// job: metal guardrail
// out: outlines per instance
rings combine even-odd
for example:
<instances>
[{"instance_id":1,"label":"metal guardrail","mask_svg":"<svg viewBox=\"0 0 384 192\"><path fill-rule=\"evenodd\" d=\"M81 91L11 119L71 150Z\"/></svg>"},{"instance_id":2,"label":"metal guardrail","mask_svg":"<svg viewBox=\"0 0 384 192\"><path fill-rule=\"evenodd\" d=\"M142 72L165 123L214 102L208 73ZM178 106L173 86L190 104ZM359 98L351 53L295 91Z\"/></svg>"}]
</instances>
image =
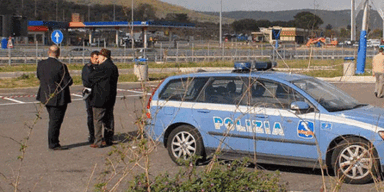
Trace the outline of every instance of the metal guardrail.
<instances>
[{"instance_id":1,"label":"metal guardrail","mask_svg":"<svg viewBox=\"0 0 384 192\"><path fill-rule=\"evenodd\" d=\"M217 44L203 43L195 43L184 42L177 43L176 47L171 43L155 44L155 51L146 55L150 62L193 62L204 61L227 60L232 60L268 59L274 59L278 60L283 59L289 60L290 59L341 59L345 57L356 57L357 53L357 48L353 47L349 48L317 48L313 49L309 48L300 48L295 45L283 45L276 52L271 45L263 44L228 43L225 47L218 47ZM0 65L35 64L48 56L47 51L47 47L29 47L22 47L9 50L0 50ZM60 59L67 64L80 63L87 63L90 57L90 53L94 50L99 50L102 48L94 47L62 47ZM133 62L134 58L138 57L137 52L128 48L107 48L112 50L112 57L115 62ZM376 54L377 49L367 49L367 58L372 57ZM82 48L83 51L72 51L76 48Z\"/></svg>"}]
</instances>

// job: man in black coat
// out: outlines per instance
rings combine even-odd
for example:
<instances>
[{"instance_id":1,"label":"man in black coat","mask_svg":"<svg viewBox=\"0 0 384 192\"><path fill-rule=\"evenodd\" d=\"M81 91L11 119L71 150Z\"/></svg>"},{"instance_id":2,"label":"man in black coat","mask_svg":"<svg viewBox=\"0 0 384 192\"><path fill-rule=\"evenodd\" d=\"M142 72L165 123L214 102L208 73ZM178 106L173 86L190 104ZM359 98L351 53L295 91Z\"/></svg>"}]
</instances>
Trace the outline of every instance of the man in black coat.
<instances>
[{"instance_id":1,"label":"man in black coat","mask_svg":"<svg viewBox=\"0 0 384 192\"><path fill-rule=\"evenodd\" d=\"M85 65L84 66L82 70L82 80L84 88L83 92L83 96L85 101L87 114L87 124L89 132L88 142L91 144L94 143L94 139L95 137L94 133L93 112L91 104L91 100L89 96L91 94L92 90L92 85L90 81L89 83L89 74L94 70L98 63L98 56L99 52L94 50L91 54L90 62Z\"/></svg>"},{"instance_id":2,"label":"man in black coat","mask_svg":"<svg viewBox=\"0 0 384 192\"><path fill-rule=\"evenodd\" d=\"M67 66L59 61L58 58L60 54L60 49L57 45L53 45L49 47L48 54L49 58L45 60L40 61L37 66L37 76L40 81L40 86L37 95L37 100L44 104L48 112L49 116L48 141L49 148L55 150L62 150L68 148L60 146L59 140L60 128L64 118L65 113L67 108L67 104L71 102L69 86L71 86L73 82L68 70Z\"/></svg>"},{"instance_id":3,"label":"man in black coat","mask_svg":"<svg viewBox=\"0 0 384 192\"><path fill-rule=\"evenodd\" d=\"M93 108L93 113L95 133L95 140L91 147L95 148L99 148L108 145L112 145L113 138L114 132L114 117L113 110L116 99L117 91L117 84L119 75L117 66L112 62L111 58L111 54L110 50L102 49L99 53L98 60L99 64L94 71L90 73L89 77L89 81L92 85L91 100L91 105ZM104 141L102 141L102 128L104 125Z\"/></svg>"}]
</instances>

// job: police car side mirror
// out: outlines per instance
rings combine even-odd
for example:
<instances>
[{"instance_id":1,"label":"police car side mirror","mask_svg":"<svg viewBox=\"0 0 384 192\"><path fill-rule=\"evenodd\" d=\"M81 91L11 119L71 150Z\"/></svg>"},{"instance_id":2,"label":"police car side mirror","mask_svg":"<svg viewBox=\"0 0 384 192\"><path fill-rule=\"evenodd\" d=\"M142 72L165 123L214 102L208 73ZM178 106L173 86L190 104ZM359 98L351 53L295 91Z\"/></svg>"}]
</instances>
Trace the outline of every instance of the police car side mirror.
<instances>
[{"instance_id":1,"label":"police car side mirror","mask_svg":"<svg viewBox=\"0 0 384 192\"><path fill-rule=\"evenodd\" d=\"M309 104L305 102L301 101L296 101L292 103L291 102L290 109L301 113L302 112L309 110L310 108Z\"/></svg>"}]
</instances>

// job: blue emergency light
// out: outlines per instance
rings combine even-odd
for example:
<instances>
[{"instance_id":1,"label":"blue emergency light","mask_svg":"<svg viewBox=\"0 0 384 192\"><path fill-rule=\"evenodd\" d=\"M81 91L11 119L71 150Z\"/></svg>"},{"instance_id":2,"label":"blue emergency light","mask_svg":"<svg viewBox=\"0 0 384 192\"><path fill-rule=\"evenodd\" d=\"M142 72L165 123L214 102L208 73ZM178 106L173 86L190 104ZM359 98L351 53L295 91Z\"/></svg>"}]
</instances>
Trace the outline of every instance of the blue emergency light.
<instances>
[{"instance_id":1,"label":"blue emergency light","mask_svg":"<svg viewBox=\"0 0 384 192\"><path fill-rule=\"evenodd\" d=\"M232 72L242 72L259 71L263 71L271 69L277 66L277 63L275 62L269 62L251 61L243 61L239 62L235 62L234 65L234 71Z\"/></svg>"}]
</instances>

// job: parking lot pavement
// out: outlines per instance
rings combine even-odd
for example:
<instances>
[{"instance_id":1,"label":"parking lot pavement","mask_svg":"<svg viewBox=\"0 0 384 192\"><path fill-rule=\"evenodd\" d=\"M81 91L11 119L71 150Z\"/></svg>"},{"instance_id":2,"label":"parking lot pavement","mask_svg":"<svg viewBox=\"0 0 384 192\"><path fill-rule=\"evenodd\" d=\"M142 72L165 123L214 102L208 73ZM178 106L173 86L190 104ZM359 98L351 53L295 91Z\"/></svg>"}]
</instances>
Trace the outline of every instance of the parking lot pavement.
<instances>
[{"instance_id":1,"label":"parking lot pavement","mask_svg":"<svg viewBox=\"0 0 384 192\"><path fill-rule=\"evenodd\" d=\"M15 181L18 174L19 164L20 146L19 142L30 136L27 145L27 151L22 164L20 175L19 191L49 191L60 192L95 191L94 185L105 182L107 178L103 177L106 173L106 167L110 165L111 151L115 150L115 146L98 149L90 148L87 142L87 135L85 104L78 96L72 95L73 102L68 107L60 134L60 141L62 145L68 146L71 150L61 151L48 151L47 138L48 114L44 108L37 104L21 104L0 98L0 102L9 103L8 105L0 105L0 191L14 191L10 183ZM136 120L146 102L139 98L141 89L138 83L126 83L118 85L119 90L114 111L115 117L115 134L128 135L137 131ZM282 183L288 183L288 191L319 191L322 187L322 177L319 170L282 166L260 165L268 174L280 169ZM382 107L384 99L375 98L373 94L374 84L360 83L361 84L337 83L336 86L350 94L362 103L367 103ZM167 172L174 175L180 168L173 163L163 145L159 145L157 149L150 154L151 176ZM375 182L363 185L342 184L340 191L358 192L363 191L375 191ZM37 88L24 89L0 90L0 95L4 96L36 94ZM36 102L34 97L16 98L16 100ZM72 86L71 93L81 92L82 86ZM40 118L34 125L33 122L39 109L41 112ZM325 180L328 184L333 182L334 177L326 176ZM124 183L132 179L132 175L128 175ZM126 167L116 167L117 172L122 170ZM131 143L125 140L126 147ZM127 191L121 188L116 191ZM205 169L206 165L198 168ZM32 130L31 135L27 134ZM135 172L140 173L140 169ZM33 125L33 129L29 128Z\"/></svg>"},{"instance_id":2,"label":"parking lot pavement","mask_svg":"<svg viewBox=\"0 0 384 192\"><path fill-rule=\"evenodd\" d=\"M3 105L14 105L27 104L38 103L36 100L36 95L38 88L36 87L37 88L15 89L6 89L0 90L0 106ZM132 84L125 83L127 84L121 84L119 85L117 97L119 98L126 97L132 97L141 96L143 93L143 89L142 89L140 84L136 83L130 83ZM73 86L70 88L71 92L71 97L72 101L79 101L83 100L82 97L82 86ZM150 85L149 85L149 87L154 87Z\"/></svg>"}]
</instances>

